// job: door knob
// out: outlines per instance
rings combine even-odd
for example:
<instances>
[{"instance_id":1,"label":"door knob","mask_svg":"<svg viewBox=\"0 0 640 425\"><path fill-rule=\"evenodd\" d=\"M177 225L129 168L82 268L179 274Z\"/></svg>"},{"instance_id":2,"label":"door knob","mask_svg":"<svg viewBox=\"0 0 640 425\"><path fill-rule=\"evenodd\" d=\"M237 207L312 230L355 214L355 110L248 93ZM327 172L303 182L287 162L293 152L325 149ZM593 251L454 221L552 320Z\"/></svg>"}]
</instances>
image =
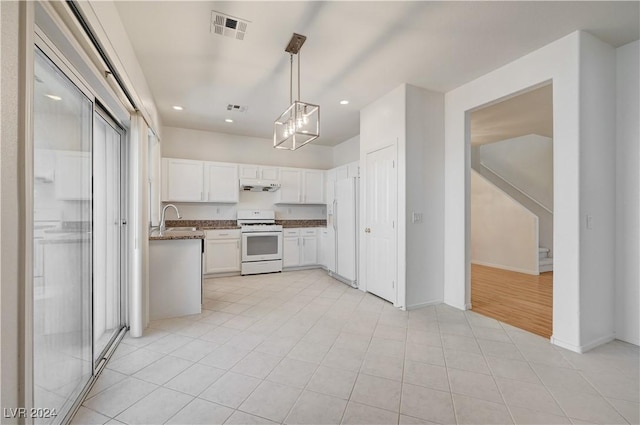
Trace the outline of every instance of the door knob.
<instances>
[{"instance_id":1,"label":"door knob","mask_svg":"<svg viewBox=\"0 0 640 425\"><path fill-rule=\"evenodd\" d=\"M364 233L371 233L371 229L367 227L364 231L366 232Z\"/></svg>"}]
</instances>

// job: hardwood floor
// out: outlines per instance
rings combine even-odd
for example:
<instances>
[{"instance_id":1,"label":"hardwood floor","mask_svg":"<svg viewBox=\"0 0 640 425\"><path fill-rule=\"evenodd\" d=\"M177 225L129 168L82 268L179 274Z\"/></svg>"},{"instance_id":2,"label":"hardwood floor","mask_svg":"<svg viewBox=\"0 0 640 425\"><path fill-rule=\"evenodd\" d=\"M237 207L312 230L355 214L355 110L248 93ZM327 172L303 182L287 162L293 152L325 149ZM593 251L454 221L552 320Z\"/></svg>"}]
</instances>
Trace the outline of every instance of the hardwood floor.
<instances>
[{"instance_id":1,"label":"hardwood floor","mask_svg":"<svg viewBox=\"0 0 640 425\"><path fill-rule=\"evenodd\" d=\"M485 315L544 337L549 338L552 332L552 302L553 272L548 272L535 276L472 264L471 269L471 297L472 311Z\"/></svg>"}]
</instances>

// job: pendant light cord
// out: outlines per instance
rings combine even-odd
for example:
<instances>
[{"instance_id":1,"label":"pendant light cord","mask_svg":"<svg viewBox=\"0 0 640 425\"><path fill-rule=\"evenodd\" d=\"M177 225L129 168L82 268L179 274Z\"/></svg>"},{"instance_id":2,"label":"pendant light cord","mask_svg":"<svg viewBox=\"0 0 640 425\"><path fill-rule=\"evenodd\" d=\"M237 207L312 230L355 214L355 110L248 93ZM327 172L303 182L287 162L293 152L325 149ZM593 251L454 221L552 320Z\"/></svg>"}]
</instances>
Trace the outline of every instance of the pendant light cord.
<instances>
[{"instance_id":1,"label":"pendant light cord","mask_svg":"<svg viewBox=\"0 0 640 425\"><path fill-rule=\"evenodd\" d=\"M293 93L292 95L293 89L293 55L294 54L290 53L290 104L294 103L293 102Z\"/></svg>"},{"instance_id":2,"label":"pendant light cord","mask_svg":"<svg viewBox=\"0 0 640 425\"><path fill-rule=\"evenodd\" d=\"M301 97L300 88L300 63L301 51L299 51L297 55L297 64L298 68L297 77L297 86L298 84L297 91L297 99L299 102Z\"/></svg>"}]
</instances>

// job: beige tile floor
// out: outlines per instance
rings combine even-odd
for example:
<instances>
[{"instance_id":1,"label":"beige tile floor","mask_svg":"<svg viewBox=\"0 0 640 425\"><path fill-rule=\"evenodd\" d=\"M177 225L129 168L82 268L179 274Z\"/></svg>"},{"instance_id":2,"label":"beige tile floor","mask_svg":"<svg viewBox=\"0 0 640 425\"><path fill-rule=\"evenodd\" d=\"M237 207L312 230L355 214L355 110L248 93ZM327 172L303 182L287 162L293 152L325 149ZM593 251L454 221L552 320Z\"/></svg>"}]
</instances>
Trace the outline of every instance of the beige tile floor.
<instances>
[{"instance_id":1,"label":"beige tile floor","mask_svg":"<svg viewBox=\"0 0 640 425\"><path fill-rule=\"evenodd\" d=\"M639 423L639 347L615 341L581 355L555 347L540 337L471 312L463 312L442 304L403 313L375 296L344 286L319 269L279 274L211 279L206 280L204 309L201 315L152 322L143 337L124 339L75 418L75 423L92 424L269 424L274 423L297 424L503 424L610 424Z\"/></svg>"}]
</instances>

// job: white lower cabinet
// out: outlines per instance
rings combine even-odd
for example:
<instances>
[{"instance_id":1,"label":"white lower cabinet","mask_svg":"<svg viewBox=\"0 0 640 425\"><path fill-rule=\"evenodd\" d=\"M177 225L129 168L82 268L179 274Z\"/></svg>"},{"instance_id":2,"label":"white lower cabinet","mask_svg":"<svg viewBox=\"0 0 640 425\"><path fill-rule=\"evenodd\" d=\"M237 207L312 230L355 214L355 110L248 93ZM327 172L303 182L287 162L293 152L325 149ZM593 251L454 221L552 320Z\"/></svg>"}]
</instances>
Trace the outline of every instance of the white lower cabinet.
<instances>
[{"instance_id":1,"label":"white lower cabinet","mask_svg":"<svg viewBox=\"0 0 640 425\"><path fill-rule=\"evenodd\" d=\"M303 228L299 229L284 229L283 233L283 267L292 267L318 265L318 237L316 228Z\"/></svg>"},{"instance_id":2,"label":"white lower cabinet","mask_svg":"<svg viewBox=\"0 0 640 425\"><path fill-rule=\"evenodd\" d=\"M300 240L299 236L283 236L283 267L295 267L300 265Z\"/></svg>"},{"instance_id":3,"label":"white lower cabinet","mask_svg":"<svg viewBox=\"0 0 640 425\"><path fill-rule=\"evenodd\" d=\"M212 230L206 231L205 248L205 263L204 274L217 273L239 272L241 269L241 241L239 229L232 229L228 230Z\"/></svg>"}]
</instances>

